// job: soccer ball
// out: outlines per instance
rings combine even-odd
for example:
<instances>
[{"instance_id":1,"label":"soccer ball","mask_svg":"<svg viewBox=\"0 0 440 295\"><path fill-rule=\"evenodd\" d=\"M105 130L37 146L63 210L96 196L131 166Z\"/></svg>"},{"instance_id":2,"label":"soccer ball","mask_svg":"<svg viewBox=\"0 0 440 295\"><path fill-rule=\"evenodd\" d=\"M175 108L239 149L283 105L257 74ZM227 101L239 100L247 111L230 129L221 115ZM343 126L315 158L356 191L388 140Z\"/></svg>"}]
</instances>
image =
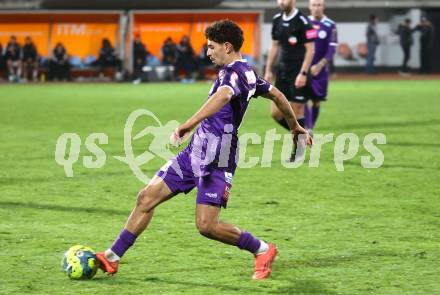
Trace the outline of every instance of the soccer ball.
<instances>
[{"instance_id":1,"label":"soccer ball","mask_svg":"<svg viewBox=\"0 0 440 295\"><path fill-rule=\"evenodd\" d=\"M63 269L67 274L69 278L74 279L89 279L93 278L97 271L98 267L98 262L94 251L89 247L81 245L75 245L68 249L64 254L62 262Z\"/></svg>"}]
</instances>

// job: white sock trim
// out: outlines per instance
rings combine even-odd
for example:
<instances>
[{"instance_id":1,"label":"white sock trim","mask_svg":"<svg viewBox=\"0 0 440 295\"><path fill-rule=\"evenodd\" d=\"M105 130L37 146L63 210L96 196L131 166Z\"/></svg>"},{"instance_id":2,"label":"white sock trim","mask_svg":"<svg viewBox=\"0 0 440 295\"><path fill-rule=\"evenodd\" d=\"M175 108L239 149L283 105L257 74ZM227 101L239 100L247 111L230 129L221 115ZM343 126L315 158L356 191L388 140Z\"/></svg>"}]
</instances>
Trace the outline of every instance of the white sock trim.
<instances>
[{"instance_id":1,"label":"white sock trim","mask_svg":"<svg viewBox=\"0 0 440 295\"><path fill-rule=\"evenodd\" d=\"M121 260L119 259L121 258L110 249L107 249L104 253L105 256L108 261L113 262Z\"/></svg>"},{"instance_id":2,"label":"white sock trim","mask_svg":"<svg viewBox=\"0 0 440 295\"><path fill-rule=\"evenodd\" d=\"M269 249L269 245L265 242L262 240L260 240L260 246L258 250L257 250L255 254L257 255L265 252Z\"/></svg>"}]
</instances>

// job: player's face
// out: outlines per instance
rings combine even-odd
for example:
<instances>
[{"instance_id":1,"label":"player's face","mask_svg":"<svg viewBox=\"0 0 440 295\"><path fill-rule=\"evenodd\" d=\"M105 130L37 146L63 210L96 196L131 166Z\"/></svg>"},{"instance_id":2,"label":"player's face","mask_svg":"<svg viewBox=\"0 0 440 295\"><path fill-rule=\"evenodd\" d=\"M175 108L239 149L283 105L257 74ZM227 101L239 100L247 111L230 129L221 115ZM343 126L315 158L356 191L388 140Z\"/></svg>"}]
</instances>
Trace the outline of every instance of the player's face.
<instances>
[{"instance_id":1,"label":"player's face","mask_svg":"<svg viewBox=\"0 0 440 295\"><path fill-rule=\"evenodd\" d=\"M292 9L296 4L296 0L277 0L278 5L280 8L282 10L286 12L290 12Z\"/></svg>"},{"instance_id":2,"label":"player's face","mask_svg":"<svg viewBox=\"0 0 440 295\"><path fill-rule=\"evenodd\" d=\"M322 18L324 14L324 1L322 0L310 0L309 4L309 8L312 16L316 18Z\"/></svg>"},{"instance_id":3,"label":"player's face","mask_svg":"<svg viewBox=\"0 0 440 295\"><path fill-rule=\"evenodd\" d=\"M225 60L227 55L227 51L226 44L217 43L217 42L210 40L208 40L207 45L208 49L207 50L207 55L211 60L216 67L221 67L225 64Z\"/></svg>"}]
</instances>

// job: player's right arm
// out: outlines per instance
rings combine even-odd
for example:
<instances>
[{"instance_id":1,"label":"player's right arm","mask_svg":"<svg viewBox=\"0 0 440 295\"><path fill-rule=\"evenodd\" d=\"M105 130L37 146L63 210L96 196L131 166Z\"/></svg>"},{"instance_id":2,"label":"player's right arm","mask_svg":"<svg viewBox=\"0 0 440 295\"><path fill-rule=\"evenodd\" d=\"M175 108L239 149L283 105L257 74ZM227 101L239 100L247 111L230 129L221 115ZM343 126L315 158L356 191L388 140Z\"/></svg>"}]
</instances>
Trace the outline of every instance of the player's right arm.
<instances>
[{"instance_id":1,"label":"player's right arm","mask_svg":"<svg viewBox=\"0 0 440 295\"><path fill-rule=\"evenodd\" d=\"M261 95L262 96L273 101L277 107L282 113L290 128L294 138L301 134L305 134L307 137L307 145L312 145L312 138L304 128L300 126L297 120L293 110L290 104L287 99L282 92L277 89L276 87L272 86L269 91Z\"/></svg>"},{"instance_id":2,"label":"player's right arm","mask_svg":"<svg viewBox=\"0 0 440 295\"><path fill-rule=\"evenodd\" d=\"M273 80L273 75L272 71L273 65L278 55L280 44L279 46L279 41L275 40L272 40L271 45L269 50L266 64L265 73L264 79L270 82L274 81Z\"/></svg>"}]
</instances>

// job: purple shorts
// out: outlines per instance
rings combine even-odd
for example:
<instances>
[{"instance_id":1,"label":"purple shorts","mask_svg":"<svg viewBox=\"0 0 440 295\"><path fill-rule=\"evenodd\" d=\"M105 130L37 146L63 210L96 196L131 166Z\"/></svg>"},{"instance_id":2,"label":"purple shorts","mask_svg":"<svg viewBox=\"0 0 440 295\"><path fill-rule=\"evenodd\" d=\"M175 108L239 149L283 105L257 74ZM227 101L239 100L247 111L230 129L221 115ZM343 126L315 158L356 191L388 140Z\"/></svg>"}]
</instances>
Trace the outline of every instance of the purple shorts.
<instances>
[{"instance_id":1,"label":"purple shorts","mask_svg":"<svg viewBox=\"0 0 440 295\"><path fill-rule=\"evenodd\" d=\"M233 172L229 172L218 168L212 168L205 170L198 176L194 173L192 168L190 154L187 150L183 150L174 158L169 161L157 172L157 175L162 178L174 195L183 192L186 194L191 191L194 187L197 187L197 204L203 204L226 208L232 184Z\"/></svg>"}]
</instances>

